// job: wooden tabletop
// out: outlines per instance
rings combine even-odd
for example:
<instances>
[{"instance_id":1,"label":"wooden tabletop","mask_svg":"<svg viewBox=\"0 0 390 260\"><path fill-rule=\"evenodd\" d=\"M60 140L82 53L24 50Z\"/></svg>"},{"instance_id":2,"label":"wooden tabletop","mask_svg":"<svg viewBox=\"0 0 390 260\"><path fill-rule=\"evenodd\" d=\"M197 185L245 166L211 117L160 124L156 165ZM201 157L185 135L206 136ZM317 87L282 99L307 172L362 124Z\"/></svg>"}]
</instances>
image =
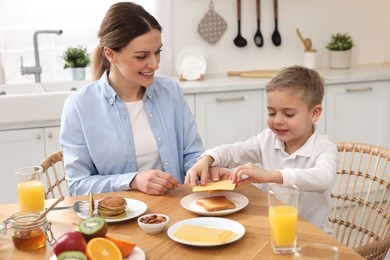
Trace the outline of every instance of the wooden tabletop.
<instances>
[{"instance_id":1,"label":"wooden tabletop","mask_svg":"<svg viewBox=\"0 0 390 260\"><path fill-rule=\"evenodd\" d=\"M249 199L249 204L240 211L223 217L236 221L245 226L246 233L240 240L226 245L211 247L198 247L180 244L170 239L166 232L155 235L148 235L138 227L137 218L117 223L109 223L109 233L136 243L139 248L143 250L146 255L146 259L188 259L221 259L225 260L230 259L293 259L293 255L289 254L283 255L274 255L269 240L269 230L267 200L267 194L259 190L252 185L237 187L234 192L242 194ZM148 207L146 213L161 213L170 216L169 226L179 221L190 218L202 217L183 208L180 204L180 200L192 192L188 187L182 187L162 196L154 196L135 191L118 192L114 194L127 198L137 199L146 203ZM339 247L340 259L363 259L359 255L319 229L301 218L298 223L298 245L309 242L321 242ZM6 236L0 237L0 259L49 259L53 254L52 247L47 243L45 247L37 250L29 251L20 251L14 248L8 231ZM75 224L81 223L82 219L71 209L51 211L46 215L51 224L53 233L56 238L65 233L76 229ZM0 221L3 221L18 211L18 204L0 205ZM89 198L86 196L67 198L56 206L71 206L74 201ZM103 198L111 193L93 195L96 199ZM55 200L48 200L45 206L49 206Z\"/></svg>"}]
</instances>

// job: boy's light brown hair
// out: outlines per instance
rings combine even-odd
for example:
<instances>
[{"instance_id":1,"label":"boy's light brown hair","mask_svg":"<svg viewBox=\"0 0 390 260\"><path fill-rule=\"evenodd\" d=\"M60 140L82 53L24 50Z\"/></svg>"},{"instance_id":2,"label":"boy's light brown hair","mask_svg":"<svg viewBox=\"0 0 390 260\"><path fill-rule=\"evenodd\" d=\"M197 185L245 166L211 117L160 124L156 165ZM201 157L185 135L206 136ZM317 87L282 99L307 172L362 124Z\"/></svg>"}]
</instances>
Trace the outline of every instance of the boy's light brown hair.
<instances>
[{"instance_id":1,"label":"boy's light brown hair","mask_svg":"<svg viewBox=\"0 0 390 260\"><path fill-rule=\"evenodd\" d=\"M324 81L322 77L314 70L302 66L296 65L294 66L288 67L279 72L266 86L265 89L268 92L276 90L289 90L291 96L295 96L300 98L311 108L319 104L321 105L324 95Z\"/></svg>"}]
</instances>

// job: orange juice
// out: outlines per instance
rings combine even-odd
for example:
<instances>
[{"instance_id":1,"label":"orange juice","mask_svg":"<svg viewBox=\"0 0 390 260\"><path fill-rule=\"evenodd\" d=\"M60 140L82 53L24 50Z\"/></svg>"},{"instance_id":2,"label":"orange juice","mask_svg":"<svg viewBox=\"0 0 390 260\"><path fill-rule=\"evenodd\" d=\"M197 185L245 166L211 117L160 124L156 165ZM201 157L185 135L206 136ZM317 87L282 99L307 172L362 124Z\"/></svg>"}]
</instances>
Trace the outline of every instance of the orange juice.
<instances>
[{"instance_id":1,"label":"orange juice","mask_svg":"<svg viewBox=\"0 0 390 260\"><path fill-rule=\"evenodd\" d=\"M44 186L42 181L38 180L33 180L29 181L23 182L17 184L17 186L19 201L20 210L22 211L31 210L39 211L43 211L44 207Z\"/></svg>"},{"instance_id":2,"label":"orange juice","mask_svg":"<svg viewBox=\"0 0 390 260\"><path fill-rule=\"evenodd\" d=\"M270 232L271 240L276 247L295 247L296 236L297 226L297 219L298 217L297 210L295 207L287 205L282 205L278 206L273 206L269 208Z\"/></svg>"}]
</instances>

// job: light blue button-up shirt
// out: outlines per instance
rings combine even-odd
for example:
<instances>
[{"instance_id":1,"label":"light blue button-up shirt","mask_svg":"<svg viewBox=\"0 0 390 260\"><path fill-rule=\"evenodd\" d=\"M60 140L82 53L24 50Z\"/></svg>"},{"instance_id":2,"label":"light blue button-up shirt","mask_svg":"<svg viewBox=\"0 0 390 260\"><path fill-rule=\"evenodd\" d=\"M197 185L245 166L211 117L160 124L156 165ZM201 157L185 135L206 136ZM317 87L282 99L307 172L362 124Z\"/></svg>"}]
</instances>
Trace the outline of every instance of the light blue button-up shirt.
<instances>
[{"instance_id":1,"label":"light blue button-up shirt","mask_svg":"<svg viewBox=\"0 0 390 260\"><path fill-rule=\"evenodd\" d=\"M104 73L100 80L94 82L69 96L65 102L62 115L60 140L63 148L65 164L65 169L70 190L72 195L85 195L90 192L97 193L126 190L130 189L130 183L137 173L136 154L130 118L125 105L108 82L107 73ZM178 83L170 79L156 76L153 85L146 88L143 99L145 111L149 119L151 129L157 143L159 154L165 171L183 183L186 172L196 161L204 150L197 128L194 117L186 101L181 88Z\"/></svg>"}]
</instances>

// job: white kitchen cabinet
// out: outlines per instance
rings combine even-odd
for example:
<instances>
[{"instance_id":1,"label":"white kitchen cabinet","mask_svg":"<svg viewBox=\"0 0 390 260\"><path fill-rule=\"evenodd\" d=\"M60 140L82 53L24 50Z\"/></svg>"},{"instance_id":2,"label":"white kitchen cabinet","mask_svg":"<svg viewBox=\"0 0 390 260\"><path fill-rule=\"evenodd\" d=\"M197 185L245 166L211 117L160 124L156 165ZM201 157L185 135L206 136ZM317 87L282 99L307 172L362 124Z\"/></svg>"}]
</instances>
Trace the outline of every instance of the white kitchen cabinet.
<instances>
[{"instance_id":1,"label":"white kitchen cabinet","mask_svg":"<svg viewBox=\"0 0 390 260\"><path fill-rule=\"evenodd\" d=\"M43 133L45 144L45 152L46 156L50 155L50 154L55 152L61 149L60 140L59 142L60 134L60 127L58 126L54 126L56 127L47 127L43 128Z\"/></svg>"},{"instance_id":2,"label":"white kitchen cabinet","mask_svg":"<svg viewBox=\"0 0 390 260\"><path fill-rule=\"evenodd\" d=\"M188 105L189 105L190 108L193 114L195 115L195 94L186 94L184 95Z\"/></svg>"},{"instance_id":3,"label":"white kitchen cabinet","mask_svg":"<svg viewBox=\"0 0 390 260\"><path fill-rule=\"evenodd\" d=\"M262 129L263 113L262 94L262 90L258 89L256 90L248 90L225 92L221 92L198 94L195 95L195 114L199 132L206 149L214 147L221 144L245 140L259 133Z\"/></svg>"},{"instance_id":4,"label":"white kitchen cabinet","mask_svg":"<svg viewBox=\"0 0 390 260\"><path fill-rule=\"evenodd\" d=\"M17 168L32 165L37 165L49 154L59 149L59 131L60 127L48 127L46 128L40 128L24 129L0 131L0 162L1 166L0 181L0 189L1 193L0 200L0 204L7 203L13 203L17 202L17 189L16 191L17 181L15 170Z\"/></svg>"},{"instance_id":5,"label":"white kitchen cabinet","mask_svg":"<svg viewBox=\"0 0 390 260\"><path fill-rule=\"evenodd\" d=\"M390 146L389 140L390 116L389 110L390 92L390 81L379 81L375 82L365 82L331 85L327 85L326 98L327 102L326 111L326 132L330 139L335 142L342 141L351 141L372 144L386 147Z\"/></svg>"}]
</instances>

